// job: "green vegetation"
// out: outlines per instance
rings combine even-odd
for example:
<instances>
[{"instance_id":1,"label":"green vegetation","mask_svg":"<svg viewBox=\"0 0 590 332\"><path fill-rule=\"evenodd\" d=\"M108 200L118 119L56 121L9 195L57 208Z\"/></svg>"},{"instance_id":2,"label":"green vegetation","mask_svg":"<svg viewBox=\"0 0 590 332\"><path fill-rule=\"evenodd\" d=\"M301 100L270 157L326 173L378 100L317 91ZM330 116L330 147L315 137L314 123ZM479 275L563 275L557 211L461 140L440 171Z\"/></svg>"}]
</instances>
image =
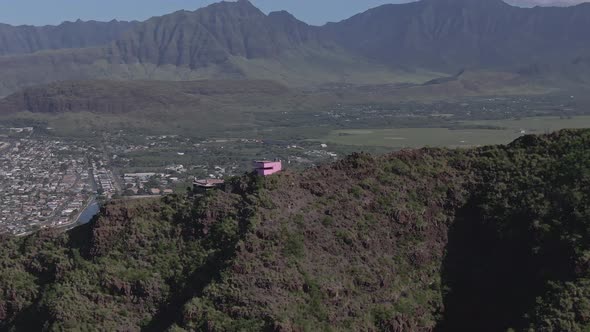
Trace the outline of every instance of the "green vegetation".
<instances>
[{"instance_id":1,"label":"green vegetation","mask_svg":"<svg viewBox=\"0 0 590 332\"><path fill-rule=\"evenodd\" d=\"M452 126L460 121L523 116L550 115L575 115L581 112L571 110L588 103L579 99L572 100L567 93L543 95L533 98L526 92L516 96L517 90L503 93L482 89L475 93L464 93L459 86L456 94L448 95L446 90L437 92L426 86L414 83L407 85L368 85L362 87L344 84L336 84L310 88L288 88L276 81L254 80L146 81L124 81L93 80L89 81L67 81L27 88L0 100L0 123L4 126L32 126L41 131L64 137L96 137L96 133L117 133L122 131L129 135L181 135L189 137L240 137L286 139L307 139L324 137L333 129L400 128ZM493 101L480 96L506 96ZM480 73L475 73L464 80L479 79ZM491 112L486 111L491 107L498 108ZM560 109L572 109L567 112Z\"/></svg>"},{"instance_id":2,"label":"green vegetation","mask_svg":"<svg viewBox=\"0 0 590 332\"><path fill-rule=\"evenodd\" d=\"M97 221L62 235L45 229L25 238L3 238L0 249L0 330L136 330L157 331L362 330L385 331L400 330L587 331L590 326L589 306L590 207L590 130L566 130L546 136L525 136L508 145L465 150L436 149L408 150L379 157L358 153L336 163L318 167L302 173L286 172L266 179L249 175L229 180L226 188L201 196L170 196L157 200L116 202L106 205Z\"/></svg>"},{"instance_id":3,"label":"green vegetation","mask_svg":"<svg viewBox=\"0 0 590 332\"><path fill-rule=\"evenodd\" d=\"M189 166L175 185L186 188L191 177L224 176L250 166L251 158L282 157L291 169L268 178L247 175L227 179L223 189L198 195L190 190L161 198L108 202L94 221L64 234L47 228L22 238L0 237L0 331L590 331L590 130L553 130L590 127L587 43L588 7L552 9L519 9L495 0L420 1L416 3L378 7L341 22L312 27L283 12L264 14L248 1L222 2L193 12L182 11L136 23L75 23L43 28L0 26L0 97L0 136L4 142L19 136L8 128L34 126L31 137L79 140L112 174L161 170L172 163ZM317 165L355 151L379 152L426 146L436 147L378 155L356 153L333 164ZM154 177L146 187L173 186ZM293 169L314 165L301 174Z\"/></svg>"},{"instance_id":4,"label":"green vegetation","mask_svg":"<svg viewBox=\"0 0 590 332\"><path fill-rule=\"evenodd\" d=\"M146 80L167 80L182 81L216 78L228 79L245 78L272 79L294 86L304 86L328 84L379 84L390 85L428 82L423 88L413 87L402 94L411 98L425 93L416 90L427 90L426 95L480 95L484 90L492 94L526 94L549 90L542 86L582 86L587 84L588 63L584 39L574 31L588 27L585 16L574 9L521 10L507 5L498 0L483 4L461 2L447 10L437 3L425 1L418 4L379 7L340 22L319 27L309 26L286 12L277 12L266 15L247 1L217 3L195 11L181 11L135 23L115 22L77 22L56 27L39 28L2 26L0 32L4 37L0 50L0 67L3 79L0 83L0 95L4 96L26 86L75 79ZM463 67L474 68L481 72L475 80L468 71L452 77L449 72ZM524 22L540 22L540 29L528 29ZM543 34L545 27L560 27L552 35ZM426 31L438 31L436 43ZM495 50L494 56L481 56L491 49ZM482 20L490 26L506 27L502 29L488 29ZM536 58L534 64L523 59ZM517 37L511 31L523 31ZM557 44L560 52L554 52Z\"/></svg>"},{"instance_id":5,"label":"green vegetation","mask_svg":"<svg viewBox=\"0 0 590 332\"><path fill-rule=\"evenodd\" d=\"M181 196L170 196L158 201L151 200L140 202L127 201L104 207L100 218L92 225L79 227L68 234L44 231L23 239L3 239L2 256L0 308L0 329L12 326L26 330L81 330L135 328L157 329L158 324L167 324L167 318L156 318L176 306L184 304L182 297L188 297L212 279L234 250L236 242L248 224L247 215L239 210L246 206L225 207L217 222L206 224L206 218L201 216L203 206L211 197L197 202ZM30 312L35 312L36 319L31 319Z\"/></svg>"},{"instance_id":6,"label":"green vegetation","mask_svg":"<svg viewBox=\"0 0 590 332\"><path fill-rule=\"evenodd\" d=\"M277 81L287 85L307 87L325 82L337 82L341 84L383 84L406 83L419 84L444 75L443 73L418 69L411 71L396 69L386 65L375 63L363 58L356 58L341 50L321 50L308 49L303 57L300 51L292 52L286 52L278 59L247 59L243 57L232 57L232 61L246 76Z\"/></svg>"},{"instance_id":7,"label":"green vegetation","mask_svg":"<svg viewBox=\"0 0 590 332\"><path fill-rule=\"evenodd\" d=\"M525 133L530 134L541 134L563 129L586 128L590 127L590 116L577 116L570 118L548 117L539 117L518 119L496 120L462 121L453 124L447 128L408 128L386 129L351 129L335 130L319 141L344 145L367 146L377 146L393 148L417 148L427 146L450 147L467 147L496 144L506 144L521 136Z\"/></svg>"},{"instance_id":8,"label":"green vegetation","mask_svg":"<svg viewBox=\"0 0 590 332\"><path fill-rule=\"evenodd\" d=\"M588 238L590 216L586 207L590 200L587 189L590 178L590 155L587 147L590 142L590 131L564 131L548 136L526 136L506 147L488 147L477 150L474 166L476 179L471 190L472 194L458 214L450 232L450 240L444 276L451 291L447 294L447 328L452 330L467 325L495 330L504 330L509 328L556 331L584 331L589 328L590 320L586 314L581 314L586 303L588 270L586 262L590 248ZM484 297L490 305L474 307ZM494 287L481 286L494 283ZM492 306L500 302L503 306Z\"/></svg>"}]
</instances>

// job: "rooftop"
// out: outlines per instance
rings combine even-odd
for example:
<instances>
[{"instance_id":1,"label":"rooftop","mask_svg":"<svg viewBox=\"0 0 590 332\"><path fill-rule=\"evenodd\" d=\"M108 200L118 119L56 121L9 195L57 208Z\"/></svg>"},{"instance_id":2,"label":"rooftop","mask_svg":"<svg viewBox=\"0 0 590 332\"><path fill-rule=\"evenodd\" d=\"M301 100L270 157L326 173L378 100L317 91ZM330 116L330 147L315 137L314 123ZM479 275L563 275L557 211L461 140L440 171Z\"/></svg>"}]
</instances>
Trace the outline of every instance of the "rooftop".
<instances>
[{"instance_id":1,"label":"rooftop","mask_svg":"<svg viewBox=\"0 0 590 332\"><path fill-rule=\"evenodd\" d=\"M224 184L225 182L224 180L218 179L198 179L194 181L194 185L202 187L213 187Z\"/></svg>"}]
</instances>

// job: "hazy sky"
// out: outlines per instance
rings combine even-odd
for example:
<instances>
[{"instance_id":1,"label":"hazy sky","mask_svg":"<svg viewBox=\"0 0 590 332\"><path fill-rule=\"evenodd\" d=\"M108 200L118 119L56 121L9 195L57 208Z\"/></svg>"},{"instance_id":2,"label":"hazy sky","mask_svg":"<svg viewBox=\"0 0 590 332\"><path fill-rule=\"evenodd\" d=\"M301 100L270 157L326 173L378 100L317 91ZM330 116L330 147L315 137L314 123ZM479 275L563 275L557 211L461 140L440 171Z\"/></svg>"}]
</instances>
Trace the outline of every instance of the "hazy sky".
<instances>
[{"instance_id":1,"label":"hazy sky","mask_svg":"<svg viewBox=\"0 0 590 332\"><path fill-rule=\"evenodd\" d=\"M66 20L73 21L77 19L109 21L114 18L121 20L143 20L152 16L157 16L182 9L193 10L218 1L214 0L0 0L0 23L6 23L15 25L24 24L36 25L57 24ZM388 3L410 2L407 0L250 0L257 6L266 12L284 9L290 12L300 19L309 23L318 25L330 21L338 21L373 7ZM550 2L579 3L583 0L508 0L511 1L532 4L545 4Z\"/></svg>"},{"instance_id":2,"label":"hazy sky","mask_svg":"<svg viewBox=\"0 0 590 332\"><path fill-rule=\"evenodd\" d=\"M193 10L218 1L212 0L0 0L0 22L14 25L23 24L39 25L60 23L67 20L72 21L78 19L108 21L114 18L121 20L143 20L152 16L157 16L182 9ZM266 12L285 9L300 19L312 24L322 24L328 21L338 21L370 8L388 3L409 2L406 0L251 0L257 7Z\"/></svg>"}]
</instances>

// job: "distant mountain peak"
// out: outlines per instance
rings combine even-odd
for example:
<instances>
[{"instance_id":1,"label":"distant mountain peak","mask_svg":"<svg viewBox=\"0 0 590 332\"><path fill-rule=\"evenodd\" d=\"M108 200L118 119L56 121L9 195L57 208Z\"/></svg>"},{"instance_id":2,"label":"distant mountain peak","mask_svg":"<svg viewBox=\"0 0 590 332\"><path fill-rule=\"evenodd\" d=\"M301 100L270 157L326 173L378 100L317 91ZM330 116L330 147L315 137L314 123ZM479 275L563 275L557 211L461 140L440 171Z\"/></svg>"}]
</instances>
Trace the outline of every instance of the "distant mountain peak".
<instances>
[{"instance_id":1,"label":"distant mountain peak","mask_svg":"<svg viewBox=\"0 0 590 332\"><path fill-rule=\"evenodd\" d=\"M279 18L284 20L293 21L299 21L295 16L287 11L283 10L279 11L270 12L268 15L270 18Z\"/></svg>"},{"instance_id":2,"label":"distant mountain peak","mask_svg":"<svg viewBox=\"0 0 590 332\"><path fill-rule=\"evenodd\" d=\"M229 2L225 1L225 3L238 6L242 8L248 8L252 9L253 8L257 10L259 9L248 0L238 0L234 2Z\"/></svg>"},{"instance_id":3,"label":"distant mountain peak","mask_svg":"<svg viewBox=\"0 0 590 332\"><path fill-rule=\"evenodd\" d=\"M376 64L395 69L404 68L441 72L452 74L460 68L501 70L518 73L532 63L538 63L540 68L552 68L564 64L571 68L570 60L588 56L590 49L586 31L590 30L590 4L567 8L526 9L513 7L516 1L577 3L581 0L421 0L410 3L379 6L340 22L319 27L306 24L285 11L274 12L267 15L247 0L219 2L193 11L181 11L148 19L144 22L80 22L47 27L14 27L0 24L0 94L27 85L66 79L99 78L157 77L181 79L204 76L208 77L253 78L273 76L285 81L308 81L307 76L314 76L313 81L340 80L342 73L355 77L356 71L348 68L350 63ZM324 67L325 71L312 75L294 73L288 64L301 62L294 57L304 58L305 63ZM581 77L576 60L576 68L563 75ZM41 50L61 50L21 56ZM179 72L168 73L176 66ZM104 70L105 60L109 67Z\"/></svg>"},{"instance_id":4,"label":"distant mountain peak","mask_svg":"<svg viewBox=\"0 0 590 332\"><path fill-rule=\"evenodd\" d=\"M260 9L253 5L250 1L246 0L240 0L236 1L223 1L212 4L206 7L201 8L196 11L198 13L208 13L211 15L222 13L231 17L259 17L261 18L266 16Z\"/></svg>"},{"instance_id":5,"label":"distant mountain peak","mask_svg":"<svg viewBox=\"0 0 590 332\"><path fill-rule=\"evenodd\" d=\"M218 2L192 12L182 12L153 18L143 24L131 34L127 35L124 39L115 41L113 54L125 62L153 63L161 65L187 66L193 69L213 64L230 66L230 57L242 57L247 59L260 58L273 58L288 50L298 49L305 43L317 41L316 34L313 28L298 20L288 12L279 12L268 16L247 0Z\"/></svg>"},{"instance_id":6,"label":"distant mountain peak","mask_svg":"<svg viewBox=\"0 0 590 332\"><path fill-rule=\"evenodd\" d=\"M247 0L240 0L236 1L223 1L214 3L206 7L200 9L215 8L236 8L259 11L259 9L249 1Z\"/></svg>"}]
</instances>

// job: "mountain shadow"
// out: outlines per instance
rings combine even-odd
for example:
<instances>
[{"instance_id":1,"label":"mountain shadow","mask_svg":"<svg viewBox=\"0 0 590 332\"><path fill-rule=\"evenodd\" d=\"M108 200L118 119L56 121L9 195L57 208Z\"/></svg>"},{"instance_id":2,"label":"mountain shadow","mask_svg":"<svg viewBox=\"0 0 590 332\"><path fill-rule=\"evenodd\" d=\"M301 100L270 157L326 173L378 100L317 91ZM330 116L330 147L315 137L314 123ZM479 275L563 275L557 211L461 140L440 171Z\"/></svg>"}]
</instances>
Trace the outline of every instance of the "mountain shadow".
<instances>
[{"instance_id":1,"label":"mountain shadow","mask_svg":"<svg viewBox=\"0 0 590 332\"><path fill-rule=\"evenodd\" d=\"M586 243L583 239L586 233L587 215L577 205L585 195L584 182L589 173L586 166L582 166L584 153L572 150L573 144L564 140L559 146L533 136L526 136L505 148L487 151L483 150L475 172L478 181L470 190L472 194L463 207L457 211L456 217L449 230L449 238L442 270L444 305L444 318L438 326L438 331L504 331L511 329L522 331L532 328L548 331L575 330L575 324L566 325L563 312L567 311L569 306L550 295L556 284L571 287L588 273L584 256ZM547 307L552 308L553 315L560 315L561 320L549 321L538 314ZM581 298L567 298L567 291L561 289L562 295L561 299L575 304ZM546 162L544 166L526 169L527 165L535 165L542 160ZM545 158L539 151L549 152L550 159ZM517 153L518 149L527 149L527 154ZM489 163L486 157L494 157L494 163ZM580 321L584 318L573 318Z\"/></svg>"}]
</instances>

